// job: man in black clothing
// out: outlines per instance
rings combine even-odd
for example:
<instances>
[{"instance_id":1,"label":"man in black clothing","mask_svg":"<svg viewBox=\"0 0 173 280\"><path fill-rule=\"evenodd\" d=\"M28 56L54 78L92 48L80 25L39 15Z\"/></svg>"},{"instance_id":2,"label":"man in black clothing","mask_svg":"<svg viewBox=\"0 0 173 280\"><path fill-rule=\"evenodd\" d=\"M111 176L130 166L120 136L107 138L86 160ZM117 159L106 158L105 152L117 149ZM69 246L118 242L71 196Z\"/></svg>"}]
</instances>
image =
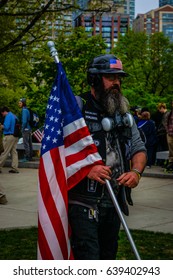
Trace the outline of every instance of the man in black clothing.
<instances>
[{"instance_id":1,"label":"man in black clothing","mask_svg":"<svg viewBox=\"0 0 173 280\"><path fill-rule=\"evenodd\" d=\"M79 184L69 191L69 221L72 229L71 244L75 259L92 259L96 260L103 259L115 259L118 247L118 237L120 226L120 221L109 195L105 183L105 179L109 180L123 212L128 216L128 207L126 201L127 196L130 204L132 204L128 190L137 186L146 163L146 150L144 144L141 140L138 130L132 116L128 112L128 101L123 96L121 92L121 80L126 74L123 70L121 61L113 55L102 55L95 58L88 67L88 82L91 87L91 92L87 94L86 102L83 108L83 114L91 134L105 165L98 165L93 167L86 178L79 183Z\"/></svg>"}]
</instances>

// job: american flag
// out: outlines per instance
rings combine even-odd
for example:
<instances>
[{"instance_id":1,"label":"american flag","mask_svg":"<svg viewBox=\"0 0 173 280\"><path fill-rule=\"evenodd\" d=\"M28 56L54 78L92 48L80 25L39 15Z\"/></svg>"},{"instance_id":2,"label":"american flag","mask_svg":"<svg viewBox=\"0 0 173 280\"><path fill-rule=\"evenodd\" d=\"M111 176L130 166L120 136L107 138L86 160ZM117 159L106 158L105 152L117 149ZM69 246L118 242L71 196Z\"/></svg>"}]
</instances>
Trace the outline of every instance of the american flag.
<instances>
[{"instance_id":1,"label":"american flag","mask_svg":"<svg viewBox=\"0 0 173 280\"><path fill-rule=\"evenodd\" d=\"M113 68L122 69L122 64L120 60L118 59L110 59L110 68L113 69Z\"/></svg>"},{"instance_id":2,"label":"american flag","mask_svg":"<svg viewBox=\"0 0 173 280\"><path fill-rule=\"evenodd\" d=\"M40 160L39 175L38 206L38 259L49 259L66 260L73 259L69 241L70 231L68 223L68 190L75 186L81 180L86 176L94 164L102 164L101 158L98 153L81 113L76 101L75 97L72 92L61 63L57 63L58 69L57 77L53 85L48 102L46 113L46 118L44 128L44 135L42 141L41 156Z\"/></svg>"},{"instance_id":3,"label":"american flag","mask_svg":"<svg viewBox=\"0 0 173 280\"><path fill-rule=\"evenodd\" d=\"M43 127L42 127L38 129L33 132L32 135L37 139L38 143L41 143L43 135Z\"/></svg>"}]
</instances>

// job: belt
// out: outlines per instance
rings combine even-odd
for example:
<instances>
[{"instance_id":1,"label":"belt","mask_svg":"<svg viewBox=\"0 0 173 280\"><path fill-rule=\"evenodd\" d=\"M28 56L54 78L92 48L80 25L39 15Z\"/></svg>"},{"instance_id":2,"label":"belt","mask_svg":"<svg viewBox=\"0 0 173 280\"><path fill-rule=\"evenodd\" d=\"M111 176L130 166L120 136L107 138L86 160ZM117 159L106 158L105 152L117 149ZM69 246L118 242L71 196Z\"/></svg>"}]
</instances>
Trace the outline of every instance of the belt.
<instances>
[{"instance_id":1,"label":"belt","mask_svg":"<svg viewBox=\"0 0 173 280\"><path fill-rule=\"evenodd\" d=\"M4 134L4 136L9 136L14 134Z\"/></svg>"}]
</instances>

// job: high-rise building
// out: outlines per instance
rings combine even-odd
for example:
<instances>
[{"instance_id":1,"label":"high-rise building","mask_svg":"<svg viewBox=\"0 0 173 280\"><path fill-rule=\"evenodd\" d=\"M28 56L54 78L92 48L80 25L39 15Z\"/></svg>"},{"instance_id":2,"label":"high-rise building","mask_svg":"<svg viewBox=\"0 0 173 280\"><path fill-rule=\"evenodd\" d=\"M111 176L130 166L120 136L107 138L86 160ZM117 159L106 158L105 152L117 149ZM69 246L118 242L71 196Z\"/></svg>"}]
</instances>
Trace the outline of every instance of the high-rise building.
<instances>
[{"instance_id":1,"label":"high-rise building","mask_svg":"<svg viewBox=\"0 0 173 280\"><path fill-rule=\"evenodd\" d=\"M159 0L159 7L161 7L165 5L173 5L173 0Z\"/></svg>"},{"instance_id":2,"label":"high-rise building","mask_svg":"<svg viewBox=\"0 0 173 280\"><path fill-rule=\"evenodd\" d=\"M132 25L132 23L135 17L135 0L108 0L104 2L107 4L105 5L113 5L113 3L115 8L117 12L117 13L121 13L124 14L129 15L130 19L130 25ZM85 9L89 3L95 2L95 0L78 0L78 2L79 6L83 9ZM78 12L77 16L81 13L79 12Z\"/></svg>"},{"instance_id":3,"label":"high-rise building","mask_svg":"<svg viewBox=\"0 0 173 280\"><path fill-rule=\"evenodd\" d=\"M147 32L145 33L149 35L158 32L163 32L165 36L169 38L170 42L172 42L173 44L173 6L171 5L165 5L159 8L155 9L154 9L144 14L138 14L136 18L133 23L133 30L136 32Z\"/></svg>"},{"instance_id":4,"label":"high-rise building","mask_svg":"<svg viewBox=\"0 0 173 280\"><path fill-rule=\"evenodd\" d=\"M135 0L126 0L124 6L124 13L129 15L130 19L130 25L132 26L133 21L135 17Z\"/></svg>"},{"instance_id":5,"label":"high-rise building","mask_svg":"<svg viewBox=\"0 0 173 280\"><path fill-rule=\"evenodd\" d=\"M122 3L122 0L107 0L102 3L102 8L112 7L109 12L104 11L100 12L84 12L78 11L80 12L75 13L74 22L75 22L74 26L76 27L81 26L85 27L86 32L90 33L90 36L100 34L105 41L107 45L107 51L110 51L115 45L118 40L120 34L124 35L127 31L129 27L130 22L129 18L130 6L129 6L131 2L135 2L135 0L131 1L132 0L125 0L126 5L129 4L126 8L126 14L125 11L125 7ZM89 0L81 1L83 0L78 0L78 3L82 9L86 9L89 4L96 4L96 0ZM134 19L134 14L133 17Z\"/></svg>"},{"instance_id":6,"label":"high-rise building","mask_svg":"<svg viewBox=\"0 0 173 280\"><path fill-rule=\"evenodd\" d=\"M58 31L64 28L66 29L66 33L68 33L71 28L73 24L72 11L71 12L68 8L69 4L73 4L73 0L69 1L70 0L64 0L63 3L59 0L55 0L51 5L51 7L52 13L48 14L45 15L45 19L42 19L41 24L42 22L42 29L44 29L47 31L49 40L50 39L55 39L58 33ZM49 2L47 1L49 0L45 0L45 3ZM57 10L60 10L60 12L57 12ZM67 6L67 10L66 8Z\"/></svg>"},{"instance_id":7,"label":"high-rise building","mask_svg":"<svg viewBox=\"0 0 173 280\"><path fill-rule=\"evenodd\" d=\"M117 2L119 4L117 9L117 13L121 13L124 14L129 15L130 21L130 26L132 26L133 21L135 17L135 0L124 0L124 2L120 1L122 0L119 1L115 0L112 2L114 2L116 6Z\"/></svg>"},{"instance_id":8,"label":"high-rise building","mask_svg":"<svg viewBox=\"0 0 173 280\"><path fill-rule=\"evenodd\" d=\"M129 15L121 14L115 13L117 12L108 13L104 12L106 13L95 14L91 13L84 13L79 15L75 20L75 25L76 27L81 26L85 27L86 32L91 35L90 36L94 35L101 34L102 38L106 40L105 41L107 45L107 51L110 51L115 45L118 40L119 34L120 34L124 35L127 31L129 27Z\"/></svg>"}]
</instances>

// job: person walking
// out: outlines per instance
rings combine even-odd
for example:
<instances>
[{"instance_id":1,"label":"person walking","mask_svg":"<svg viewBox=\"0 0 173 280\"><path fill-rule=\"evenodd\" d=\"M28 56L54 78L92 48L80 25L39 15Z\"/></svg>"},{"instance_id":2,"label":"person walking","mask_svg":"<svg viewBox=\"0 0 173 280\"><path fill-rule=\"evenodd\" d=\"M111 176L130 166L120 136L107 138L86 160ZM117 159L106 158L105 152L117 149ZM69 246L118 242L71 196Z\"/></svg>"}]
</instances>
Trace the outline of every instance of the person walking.
<instances>
[{"instance_id":1,"label":"person walking","mask_svg":"<svg viewBox=\"0 0 173 280\"><path fill-rule=\"evenodd\" d=\"M169 112L168 111L165 103L159 103L158 106L158 110L162 115L161 121L160 122L157 128L158 145L157 150L158 151L166 151L168 150L167 135L166 128L167 124L166 124Z\"/></svg>"},{"instance_id":2,"label":"person walking","mask_svg":"<svg viewBox=\"0 0 173 280\"><path fill-rule=\"evenodd\" d=\"M0 181L0 204L5 204L7 203L7 199L5 194L4 191L3 187L2 186ZM1 154L4 150L3 146L2 133L3 135L2 130L2 126L0 122L0 156ZM1 121L1 116L0 119Z\"/></svg>"},{"instance_id":3,"label":"person walking","mask_svg":"<svg viewBox=\"0 0 173 280\"><path fill-rule=\"evenodd\" d=\"M89 85L91 86L91 91L85 96L86 102L82 109L85 120L95 143L105 165L97 165L93 167L86 178L69 191L69 222L72 230L71 241L72 250L75 258L80 260L85 259L91 260L108 259L112 260L116 258L118 247L118 237L121 223L118 215L114 207L105 184L105 179L110 180L114 193L117 197L121 208L124 213L128 216L128 207L126 202L132 188L135 188L138 184L142 173L146 164L146 148L140 137L138 130L132 115L128 113L128 102L121 92L121 81L126 75L122 67L122 62L113 55L107 55L96 56L88 67L87 76ZM132 204L131 198L127 201Z\"/></svg>"},{"instance_id":4,"label":"person walking","mask_svg":"<svg viewBox=\"0 0 173 280\"><path fill-rule=\"evenodd\" d=\"M166 127L167 117L169 113L168 111L165 103L159 103L157 107L158 112L161 114L160 121L159 123L159 118L155 120L157 120L157 127L156 125L157 137L158 141L157 142L157 152L166 151L168 151L167 134ZM156 165L164 167L167 165L168 160L162 159L158 159L157 158ZM154 115L157 116L157 114Z\"/></svg>"},{"instance_id":5,"label":"person walking","mask_svg":"<svg viewBox=\"0 0 173 280\"><path fill-rule=\"evenodd\" d=\"M25 152L25 157L20 161L23 162L27 162L32 160L33 153L32 140L32 129L29 122L30 122L30 113L26 106L26 98L21 98L18 104L20 108L22 108L21 122L22 126L22 133L23 141Z\"/></svg>"},{"instance_id":6,"label":"person walking","mask_svg":"<svg viewBox=\"0 0 173 280\"><path fill-rule=\"evenodd\" d=\"M4 150L3 143L3 137L2 139L3 135L3 129L0 121L0 156L1 154Z\"/></svg>"},{"instance_id":7,"label":"person walking","mask_svg":"<svg viewBox=\"0 0 173 280\"><path fill-rule=\"evenodd\" d=\"M173 172L173 100L171 103L171 110L167 116L166 128L167 132L167 139L169 151L169 162L166 168L166 172Z\"/></svg>"},{"instance_id":8,"label":"person walking","mask_svg":"<svg viewBox=\"0 0 173 280\"><path fill-rule=\"evenodd\" d=\"M146 142L145 145L147 149L147 168L151 168L151 166L155 164L156 156L157 140L156 129L154 121L150 119L150 112L146 111L143 111L141 114L141 119L138 123L138 128L142 130L146 138Z\"/></svg>"},{"instance_id":9,"label":"person walking","mask_svg":"<svg viewBox=\"0 0 173 280\"><path fill-rule=\"evenodd\" d=\"M19 173L18 166L18 158L17 147L18 137L15 137L14 134L15 124L16 120L16 116L10 111L8 107L5 106L1 108L1 114L4 118L4 121L3 126L1 123L1 127L3 130L3 136L4 134L3 141L3 145L4 151L1 153L0 158L0 174L2 171L2 167L3 167L5 162L9 155L10 153L12 158L12 164L11 162L12 169L8 171L10 172L8 173Z\"/></svg>"}]
</instances>

